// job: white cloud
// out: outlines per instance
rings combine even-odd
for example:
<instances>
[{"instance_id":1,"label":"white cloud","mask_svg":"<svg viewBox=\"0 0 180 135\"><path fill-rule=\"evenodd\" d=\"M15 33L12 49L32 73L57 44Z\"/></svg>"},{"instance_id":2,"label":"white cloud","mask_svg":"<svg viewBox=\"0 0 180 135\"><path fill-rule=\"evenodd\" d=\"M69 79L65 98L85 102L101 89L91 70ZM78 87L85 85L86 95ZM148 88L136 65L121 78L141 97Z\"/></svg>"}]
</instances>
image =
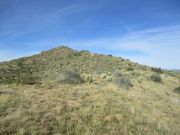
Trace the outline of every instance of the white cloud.
<instances>
[{"instance_id":1,"label":"white cloud","mask_svg":"<svg viewBox=\"0 0 180 135\"><path fill-rule=\"evenodd\" d=\"M109 53L113 53L113 51L120 51L119 56L125 57L143 64L165 68L180 68L180 61L179 63L180 57L180 25L176 25L174 26L169 26L157 27L143 30L139 31L131 31L125 35L116 37L114 38L103 38L99 39L82 41L72 42L71 44L75 46L79 46L83 48L100 48L105 50L109 50ZM129 54L125 54L121 54L122 51L127 51L142 52L143 55L130 56Z\"/></svg>"}]
</instances>

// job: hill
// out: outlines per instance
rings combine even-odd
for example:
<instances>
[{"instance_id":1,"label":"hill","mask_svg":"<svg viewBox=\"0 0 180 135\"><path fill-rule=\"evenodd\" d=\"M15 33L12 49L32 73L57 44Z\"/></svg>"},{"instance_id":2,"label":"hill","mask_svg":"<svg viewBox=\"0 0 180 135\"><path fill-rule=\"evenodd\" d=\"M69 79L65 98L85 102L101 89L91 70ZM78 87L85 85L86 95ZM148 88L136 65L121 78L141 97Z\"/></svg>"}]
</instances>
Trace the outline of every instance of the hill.
<instances>
[{"instance_id":1,"label":"hill","mask_svg":"<svg viewBox=\"0 0 180 135\"><path fill-rule=\"evenodd\" d=\"M179 135L180 115L180 79L167 71L156 68L138 64L122 58L109 55L98 54L87 51L77 51L65 46L61 46L30 57L26 57L6 62L0 63L0 134L4 135L9 134L72 134L91 134L134 135Z\"/></svg>"},{"instance_id":2,"label":"hill","mask_svg":"<svg viewBox=\"0 0 180 135\"><path fill-rule=\"evenodd\" d=\"M14 60L0 64L0 74L2 78L1 79L2 82L7 82L11 83L17 81L16 79L24 73L25 74L36 74L42 80L53 80L61 73L67 70L76 70L80 72L81 73L89 73L93 74L100 73L112 72L117 69L123 69L127 70L136 69L145 69L149 70L151 69L146 66L142 66L131 62L122 58L115 57L103 55L95 54L88 51L81 51L79 52L67 47L63 46L62 47L58 47L48 51L45 51L40 54L15 60Z\"/></svg>"}]
</instances>

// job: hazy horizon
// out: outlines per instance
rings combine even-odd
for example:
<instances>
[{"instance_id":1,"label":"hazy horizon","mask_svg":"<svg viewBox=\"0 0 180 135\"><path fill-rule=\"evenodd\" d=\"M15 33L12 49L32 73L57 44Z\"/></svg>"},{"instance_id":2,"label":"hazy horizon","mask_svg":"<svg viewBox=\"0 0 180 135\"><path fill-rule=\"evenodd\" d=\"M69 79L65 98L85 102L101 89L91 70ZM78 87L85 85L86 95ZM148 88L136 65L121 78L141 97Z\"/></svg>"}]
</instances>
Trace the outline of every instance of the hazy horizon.
<instances>
[{"instance_id":1,"label":"hazy horizon","mask_svg":"<svg viewBox=\"0 0 180 135\"><path fill-rule=\"evenodd\" d=\"M93 0L89 1L79 0L74 1L56 0L51 1L49 0L0 0L0 62L14 59L39 53L42 51L50 49L60 45L66 45L77 50L87 50L102 54L110 54L126 58L138 63L156 67L160 67L164 69L180 69L180 44L180 2L177 0L160 0L158 1L154 0L150 1L136 0L132 1L128 0Z\"/></svg>"}]
</instances>

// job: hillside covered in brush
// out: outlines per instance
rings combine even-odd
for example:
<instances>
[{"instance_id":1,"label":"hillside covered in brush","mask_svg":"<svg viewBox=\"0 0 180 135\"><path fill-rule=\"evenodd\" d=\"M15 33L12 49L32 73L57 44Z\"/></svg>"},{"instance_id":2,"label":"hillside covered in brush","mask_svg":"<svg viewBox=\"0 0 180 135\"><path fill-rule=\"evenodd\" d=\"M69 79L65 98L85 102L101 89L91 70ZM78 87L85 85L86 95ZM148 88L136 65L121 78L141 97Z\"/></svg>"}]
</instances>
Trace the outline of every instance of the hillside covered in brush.
<instances>
[{"instance_id":1,"label":"hillside covered in brush","mask_svg":"<svg viewBox=\"0 0 180 135\"><path fill-rule=\"evenodd\" d=\"M122 58L109 55L98 54L87 51L77 51L67 47L63 46L46 51L39 54L10 61L0 63L0 134L5 135L11 134L24 135L30 134L37 135L47 135L51 134L62 135L150 135L180 135L180 79L176 72L163 70L156 68L138 64Z\"/></svg>"},{"instance_id":2,"label":"hillside covered in brush","mask_svg":"<svg viewBox=\"0 0 180 135\"><path fill-rule=\"evenodd\" d=\"M76 70L81 73L87 73L96 74L112 72L116 70L116 69L123 70L131 71L134 70L142 70L147 71L151 70L149 67L136 64L122 58L118 57L113 57L110 55L105 55L95 54L88 51L76 51L70 48L63 46L61 47L55 48L51 50L42 52L41 54L35 55L30 57L26 57L15 60L13 60L9 62L5 62L0 64L0 82L11 83L16 82L18 78L20 78L24 76L33 75L34 75L42 80L46 80L44 79L50 80L54 79L60 74L67 70Z\"/></svg>"}]
</instances>

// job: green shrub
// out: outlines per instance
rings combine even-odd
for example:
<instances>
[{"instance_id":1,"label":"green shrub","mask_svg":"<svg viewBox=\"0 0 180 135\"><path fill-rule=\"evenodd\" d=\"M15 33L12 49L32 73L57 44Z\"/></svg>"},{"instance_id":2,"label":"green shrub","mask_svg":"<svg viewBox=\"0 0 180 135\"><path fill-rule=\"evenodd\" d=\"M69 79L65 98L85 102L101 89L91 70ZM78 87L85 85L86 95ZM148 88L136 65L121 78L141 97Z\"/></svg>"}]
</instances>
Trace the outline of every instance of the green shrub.
<instances>
[{"instance_id":1,"label":"green shrub","mask_svg":"<svg viewBox=\"0 0 180 135\"><path fill-rule=\"evenodd\" d=\"M163 73L163 70L160 68L151 67L151 71L158 73Z\"/></svg>"},{"instance_id":2,"label":"green shrub","mask_svg":"<svg viewBox=\"0 0 180 135\"><path fill-rule=\"evenodd\" d=\"M61 75L63 76L58 77L57 80L58 83L64 83L75 84L79 84L84 82L84 80L83 80L78 72L74 70L68 70L70 71L66 71Z\"/></svg>"},{"instance_id":3,"label":"green shrub","mask_svg":"<svg viewBox=\"0 0 180 135\"><path fill-rule=\"evenodd\" d=\"M20 76L17 78L17 84L22 84L33 85L39 83L39 77L36 76L31 74L24 74Z\"/></svg>"},{"instance_id":4,"label":"green shrub","mask_svg":"<svg viewBox=\"0 0 180 135\"><path fill-rule=\"evenodd\" d=\"M151 80L155 82L162 82L161 76L157 74L152 74L150 77Z\"/></svg>"},{"instance_id":5,"label":"green shrub","mask_svg":"<svg viewBox=\"0 0 180 135\"><path fill-rule=\"evenodd\" d=\"M128 89L130 89L128 88L133 86L131 82L127 77L123 76L119 78L115 78L114 81L116 85L122 88Z\"/></svg>"},{"instance_id":6,"label":"green shrub","mask_svg":"<svg viewBox=\"0 0 180 135\"><path fill-rule=\"evenodd\" d=\"M180 86L176 88L175 88L173 92L180 94Z\"/></svg>"},{"instance_id":7,"label":"green shrub","mask_svg":"<svg viewBox=\"0 0 180 135\"><path fill-rule=\"evenodd\" d=\"M121 73L119 70L115 70L115 72L113 74L113 81L117 86L123 88L128 89L130 89L128 88L133 86L131 82L128 77L122 74Z\"/></svg>"},{"instance_id":8,"label":"green shrub","mask_svg":"<svg viewBox=\"0 0 180 135\"><path fill-rule=\"evenodd\" d=\"M133 67L127 67L127 69L125 70L129 71L133 71L134 70Z\"/></svg>"}]
</instances>

